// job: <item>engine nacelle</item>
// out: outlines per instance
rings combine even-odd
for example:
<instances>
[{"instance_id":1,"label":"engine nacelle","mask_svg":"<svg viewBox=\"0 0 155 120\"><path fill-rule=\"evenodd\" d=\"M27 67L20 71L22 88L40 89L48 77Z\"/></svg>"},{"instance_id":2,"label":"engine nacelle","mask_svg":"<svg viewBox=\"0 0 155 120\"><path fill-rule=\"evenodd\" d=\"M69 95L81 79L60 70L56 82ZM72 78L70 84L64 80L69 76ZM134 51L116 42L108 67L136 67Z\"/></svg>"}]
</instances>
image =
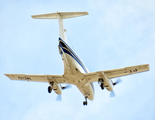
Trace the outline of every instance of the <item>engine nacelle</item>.
<instances>
[{"instance_id":1,"label":"engine nacelle","mask_svg":"<svg viewBox=\"0 0 155 120\"><path fill-rule=\"evenodd\" d=\"M104 72L100 72L100 75L99 82L104 83L104 85L108 91L113 91L113 84L111 80L106 76Z\"/></svg>"},{"instance_id":2,"label":"engine nacelle","mask_svg":"<svg viewBox=\"0 0 155 120\"><path fill-rule=\"evenodd\" d=\"M108 91L113 91L113 84L111 80L109 79L108 78L107 86L105 86Z\"/></svg>"},{"instance_id":3,"label":"engine nacelle","mask_svg":"<svg viewBox=\"0 0 155 120\"><path fill-rule=\"evenodd\" d=\"M62 89L61 85L56 83L55 81L52 87L56 94L60 94L58 95L62 94Z\"/></svg>"}]
</instances>

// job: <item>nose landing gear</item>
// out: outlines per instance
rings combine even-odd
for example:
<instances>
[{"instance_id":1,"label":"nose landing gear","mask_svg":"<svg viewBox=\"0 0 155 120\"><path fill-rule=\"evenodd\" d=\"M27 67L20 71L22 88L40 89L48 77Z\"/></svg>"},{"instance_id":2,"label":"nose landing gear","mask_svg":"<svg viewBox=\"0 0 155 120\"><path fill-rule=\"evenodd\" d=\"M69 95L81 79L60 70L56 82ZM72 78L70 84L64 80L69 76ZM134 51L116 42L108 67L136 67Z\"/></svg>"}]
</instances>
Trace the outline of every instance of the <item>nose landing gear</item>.
<instances>
[{"instance_id":1,"label":"nose landing gear","mask_svg":"<svg viewBox=\"0 0 155 120\"><path fill-rule=\"evenodd\" d=\"M84 102L83 100L83 104L84 106L87 105L87 99L88 97L86 95L85 100Z\"/></svg>"}]
</instances>

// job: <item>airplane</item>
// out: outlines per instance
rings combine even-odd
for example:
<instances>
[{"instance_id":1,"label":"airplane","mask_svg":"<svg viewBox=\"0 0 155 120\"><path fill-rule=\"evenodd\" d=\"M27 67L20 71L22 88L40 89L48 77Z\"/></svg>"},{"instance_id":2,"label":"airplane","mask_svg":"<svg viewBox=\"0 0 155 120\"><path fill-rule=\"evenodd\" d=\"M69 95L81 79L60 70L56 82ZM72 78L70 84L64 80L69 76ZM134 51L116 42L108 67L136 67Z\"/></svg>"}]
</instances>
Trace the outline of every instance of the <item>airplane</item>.
<instances>
[{"instance_id":1,"label":"airplane","mask_svg":"<svg viewBox=\"0 0 155 120\"><path fill-rule=\"evenodd\" d=\"M94 97L94 89L93 82L98 82L102 90L105 88L112 93L114 93L114 86L120 82L119 80L115 82L114 82L110 79L115 78L120 78L118 77L129 75L146 71L149 71L149 64L146 64L133 66L122 68L110 70L101 71L93 72L89 72L87 68L79 57L69 45L67 42L66 36L65 31L66 33L66 29L64 29L63 19L64 19L88 15L88 12L58 12L54 13L45 14L35 15L30 16L35 19L58 19L59 23L59 33L60 33L58 49L62 59L64 67L64 74L62 75L37 75L17 74L4 74L12 80L37 81L35 82L45 82L49 83L48 90L49 93L53 92L51 91L53 90L56 94L61 95L63 90L69 86L62 87L63 82L64 83L69 85L71 84L76 86L83 95L85 99L83 103L84 106L88 104L86 99L93 101Z\"/></svg>"}]
</instances>

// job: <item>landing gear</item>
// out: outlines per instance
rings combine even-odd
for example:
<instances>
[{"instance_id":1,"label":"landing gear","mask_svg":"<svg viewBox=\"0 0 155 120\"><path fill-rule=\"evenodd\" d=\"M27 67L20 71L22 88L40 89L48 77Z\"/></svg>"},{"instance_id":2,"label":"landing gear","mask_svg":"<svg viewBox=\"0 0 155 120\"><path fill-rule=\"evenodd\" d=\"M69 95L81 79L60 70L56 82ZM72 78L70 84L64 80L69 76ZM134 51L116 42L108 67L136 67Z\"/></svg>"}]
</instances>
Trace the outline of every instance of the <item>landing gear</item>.
<instances>
[{"instance_id":1,"label":"landing gear","mask_svg":"<svg viewBox=\"0 0 155 120\"><path fill-rule=\"evenodd\" d=\"M87 101L83 101L83 105L87 105Z\"/></svg>"},{"instance_id":2,"label":"landing gear","mask_svg":"<svg viewBox=\"0 0 155 120\"><path fill-rule=\"evenodd\" d=\"M104 83L101 83L100 86L103 91L104 89Z\"/></svg>"},{"instance_id":3,"label":"landing gear","mask_svg":"<svg viewBox=\"0 0 155 120\"><path fill-rule=\"evenodd\" d=\"M86 95L85 100L84 102L83 100L83 105L87 105L87 99L88 97Z\"/></svg>"},{"instance_id":4,"label":"landing gear","mask_svg":"<svg viewBox=\"0 0 155 120\"><path fill-rule=\"evenodd\" d=\"M99 78L98 83L99 83L102 90L104 90L104 80L101 78Z\"/></svg>"},{"instance_id":5,"label":"landing gear","mask_svg":"<svg viewBox=\"0 0 155 120\"><path fill-rule=\"evenodd\" d=\"M53 88L52 89L54 82L50 82L51 86L48 87L48 92L51 93Z\"/></svg>"},{"instance_id":6,"label":"landing gear","mask_svg":"<svg viewBox=\"0 0 155 120\"><path fill-rule=\"evenodd\" d=\"M52 87L50 85L48 88L48 92L51 93L52 91Z\"/></svg>"},{"instance_id":7,"label":"landing gear","mask_svg":"<svg viewBox=\"0 0 155 120\"><path fill-rule=\"evenodd\" d=\"M101 78L99 78L98 81L98 83L103 83L105 81Z\"/></svg>"}]
</instances>

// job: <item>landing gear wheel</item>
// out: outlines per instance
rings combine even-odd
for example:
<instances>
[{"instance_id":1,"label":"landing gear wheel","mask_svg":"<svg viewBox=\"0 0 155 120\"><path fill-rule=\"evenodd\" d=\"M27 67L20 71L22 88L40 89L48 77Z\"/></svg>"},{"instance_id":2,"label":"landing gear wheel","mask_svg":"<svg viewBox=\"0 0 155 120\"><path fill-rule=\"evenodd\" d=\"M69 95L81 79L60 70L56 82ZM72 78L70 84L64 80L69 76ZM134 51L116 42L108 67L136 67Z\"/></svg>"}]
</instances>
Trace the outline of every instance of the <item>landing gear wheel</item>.
<instances>
[{"instance_id":1,"label":"landing gear wheel","mask_svg":"<svg viewBox=\"0 0 155 120\"><path fill-rule=\"evenodd\" d=\"M100 86L103 91L104 89L104 83L101 83Z\"/></svg>"},{"instance_id":2,"label":"landing gear wheel","mask_svg":"<svg viewBox=\"0 0 155 120\"><path fill-rule=\"evenodd\" d=\"M83 105L87 105L87 95L85 98L85 101L83 101Z\"/></svg>"},{"instance_id":3,"label":"landing gear wheel","mask_svg":"<svg viewBox=\"0 0 155 120\"><path fill-rule=\"evenodd\" d=\"M52 91L52 87L50 85L48 88L48 92L51 93Z\"/></svg>"},{"instance_id":4,"label":"landing gear wheel","mask_svg":"<svg viewBox=\"0 0 155 120\"><path fill-rule=\"evenodd\" d=\"M83 105L87 105L87 101L83 101Z\"/></svg>"},{"instance_id":5,"label":"landing gear wheel","mask_svg":"<svg viewBox=\"0 0 155 120\"><path fill-rule=\"evenodd\" d=\"M85 105L85 101L83 101L83 105Z\"/></svg>"}]
</instances>

